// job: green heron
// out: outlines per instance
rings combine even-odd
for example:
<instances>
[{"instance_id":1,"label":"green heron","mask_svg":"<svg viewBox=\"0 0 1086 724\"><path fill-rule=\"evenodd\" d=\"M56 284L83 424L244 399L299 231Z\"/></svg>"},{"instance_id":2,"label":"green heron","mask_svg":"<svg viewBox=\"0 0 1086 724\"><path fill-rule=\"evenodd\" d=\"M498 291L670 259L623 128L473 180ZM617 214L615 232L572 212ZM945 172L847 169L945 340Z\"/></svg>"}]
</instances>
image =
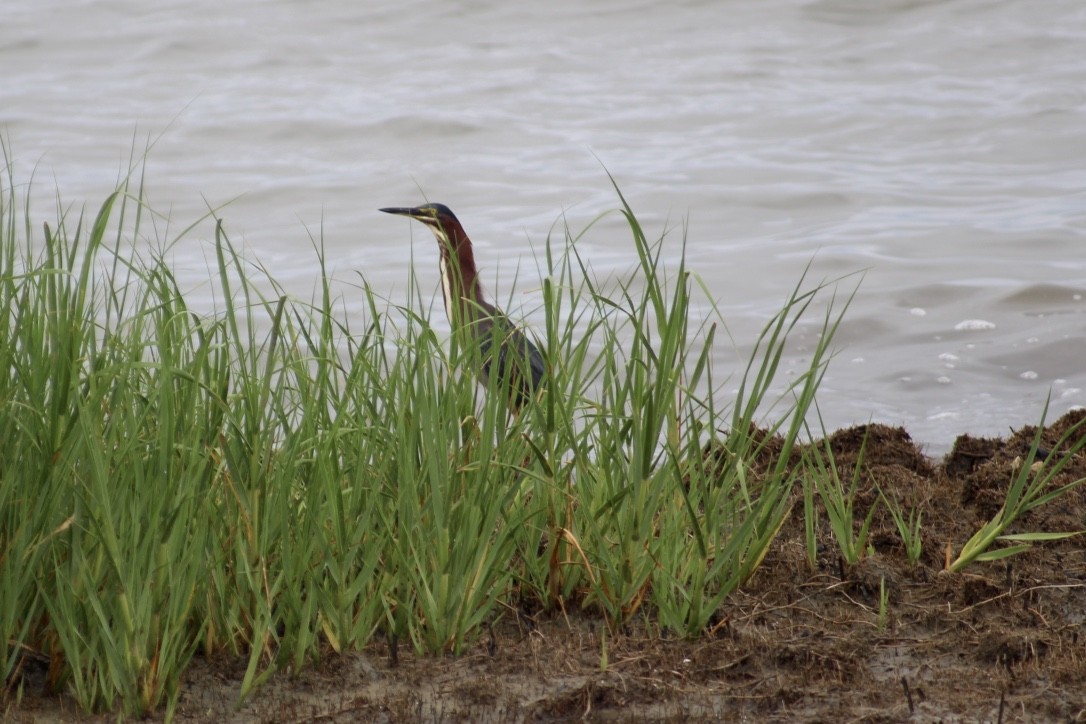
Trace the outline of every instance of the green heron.
<instances>
[{"instance_id":1,"label":"green heron","mask_svg":"<svg viewBox=\"0 0 1086 724\"><path fill-rule=\"evenodd\" d=\"M518 410L533 397L542 384L545 368L544 361L537 347L502 312L485 299L478 277L471 242L459 221L447 206L440 204L427 204L418 207L382 208L382 212L406 216L420 221L430 228L437 240L440 254L440 269L445 311L453 329L466 331L468 340L476 344L482 359L480 378L484 384L488 383L494 357L492 350L494 343L498 342L497 363L498 383L509 390L511 406Z\"/></svg>"}]
</instances>

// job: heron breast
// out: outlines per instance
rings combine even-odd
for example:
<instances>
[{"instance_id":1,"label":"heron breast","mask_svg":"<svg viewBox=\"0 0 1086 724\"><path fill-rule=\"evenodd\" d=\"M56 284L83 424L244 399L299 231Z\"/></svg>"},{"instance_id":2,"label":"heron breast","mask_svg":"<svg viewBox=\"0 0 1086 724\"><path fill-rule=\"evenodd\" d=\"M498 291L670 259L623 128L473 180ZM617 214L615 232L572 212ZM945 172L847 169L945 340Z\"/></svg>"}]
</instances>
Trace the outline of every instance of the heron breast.
<instances>
[{"instance_id":1,"label":"heron breast","mask_svg":"<svg viewBox=\"0 0 1086 724\"><path fill-rule=\"evenodd\" d=\"M453 312L456 303L452 287L450 273L446 257L443 253L440 257L439 264L444 304L447 316L452 323L453 321Z\"/></svg>"}]
</instances>

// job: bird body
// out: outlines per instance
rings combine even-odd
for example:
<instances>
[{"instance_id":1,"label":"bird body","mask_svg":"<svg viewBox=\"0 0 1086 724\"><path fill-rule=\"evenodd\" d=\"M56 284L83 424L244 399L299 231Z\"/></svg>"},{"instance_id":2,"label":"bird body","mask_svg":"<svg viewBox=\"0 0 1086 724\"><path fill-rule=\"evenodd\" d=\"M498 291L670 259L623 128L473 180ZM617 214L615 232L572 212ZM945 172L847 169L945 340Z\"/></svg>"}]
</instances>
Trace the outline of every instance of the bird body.
<instances>
[{"instance_id":1,"label":"bird body","mask_svg":"<svg viewBox=\"0 0 1086 724\"><path fill-rule=\"evenodd\" d=\"M485 299L480 285L471 242L459 221L447 206L440 204L427 204L419 207L382 208L382 212L406 216L424 223L434 234L439 246L439 263L444 304L447 316L454 330L465 332L481 354L482 364L479 374L484 384L488 383L492 369L496 366L499 384L508 387L512 408L519 409L530 400L541 387L545 371L544 361L537 347L496 307ZM494 344L498 346L495 361Z\"/></svg>"}]
</instances>

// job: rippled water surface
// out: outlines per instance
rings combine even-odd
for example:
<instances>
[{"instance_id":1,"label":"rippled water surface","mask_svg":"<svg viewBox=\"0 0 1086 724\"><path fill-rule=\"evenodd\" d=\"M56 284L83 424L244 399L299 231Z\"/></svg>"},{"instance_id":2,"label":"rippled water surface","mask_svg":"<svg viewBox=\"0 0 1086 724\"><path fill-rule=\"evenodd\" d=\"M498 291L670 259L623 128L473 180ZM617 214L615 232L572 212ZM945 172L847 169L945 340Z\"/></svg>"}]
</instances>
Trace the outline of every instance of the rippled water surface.
<instances>
[{"instance_id":1,"label":"rippled water surface","mask_svg":"<svg viewBox=\"0 0 1086 724\"><path fill-rule=\"evenodd\" d=\"M530 251L565 222L576 232L617 203L605 166L653 235L667 230L675 254L685 231L691 264L712 290L740 350L722 341L716 359L722 373L737 368L740 355L813 257L814 280L866 269L820 399L826 421L833 426L872 419L903 424L936 454L959 432L994 433L1037 418L1050 388L1057 412L1086 401L1086 4L1079 0L884 0L526 3L417 0L388 6L355 2L43 0L0 3L0 122L20 181L35 173L35 208L48 219L56 191L68 203L98 205L149 137L156 139L146 168L151 205L171 217L166 239L220 203L227 229L296 293L309 295L317 270L309 233L320 234L339 277L361 271L384 294L403 294L412 250L423 282L437 284L436 250L426 231L375 211L380 206L415 204L425 197L451 205L473 236L489 287L538 327ZM613 217L588 232L583 245L600 275L630 268L633 252L628 231ZM193 279L206 278L209 226L175 245L175 264ZM509 288L518 260L523 264L517 292Z\"/></svg>"}]
</instances>

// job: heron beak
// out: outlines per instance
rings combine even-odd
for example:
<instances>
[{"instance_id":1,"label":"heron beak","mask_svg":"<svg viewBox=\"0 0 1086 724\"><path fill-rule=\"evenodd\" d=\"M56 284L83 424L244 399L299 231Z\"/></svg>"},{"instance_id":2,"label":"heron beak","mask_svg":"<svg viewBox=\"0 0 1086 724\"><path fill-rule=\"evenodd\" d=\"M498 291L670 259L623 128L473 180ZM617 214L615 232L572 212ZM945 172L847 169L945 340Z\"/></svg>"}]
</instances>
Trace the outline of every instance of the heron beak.
<instances>
[{"instance_id":1,"label":"heron beak","mask_svg":"<svg viewBox=\"0 0 1086 724\"><path fill-rule=\"evenodd\" d=\"M389 208L382 208L378 210L385 213L406 216L423 222L433 223L435 219L433 212L429 209L418 207L391 207Z\"/></svg>"}]
</instances>

